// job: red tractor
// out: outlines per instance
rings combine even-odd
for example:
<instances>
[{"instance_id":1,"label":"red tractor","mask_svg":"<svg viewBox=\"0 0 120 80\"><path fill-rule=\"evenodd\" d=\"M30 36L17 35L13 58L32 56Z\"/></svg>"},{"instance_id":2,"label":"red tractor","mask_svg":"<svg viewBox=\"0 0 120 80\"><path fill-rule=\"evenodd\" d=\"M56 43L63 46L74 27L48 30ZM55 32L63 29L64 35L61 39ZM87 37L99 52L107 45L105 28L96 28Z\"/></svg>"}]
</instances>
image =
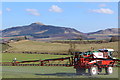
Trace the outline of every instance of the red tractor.
<instances>
[{"instance_id":1,"label":"red tractor","mask_svg":"<svg viewBox=\"0 0 120 80\"><path fill-rule=\"evenodd\" d=\"M84 74L88 68L88 73L91 75L96 75L101 72L102 72L103 69L105 69L106 74L112 74L113 72L113 67L117 64L115 63L120 61L119 59L116 59L112 57L112 52L115 50L111 49L99 49L98 51L94 51L80 52L74 52L74 56L62 58L51 59L39 60L23 61L17 61L16 59L12 62L13 66L20 66L33 65L31 64L22 64L20 63L35 62L40 62L40 64L34 64L35 67L35 65L38 66L64 66L69 67L74 66L75 70L76 68L76 73L79 74ZM63 63L60 62L67 60L68 62L63 64ZM61 61L57 63L50 63L55 61Z\"/></svg>"},{"instance_id":2,"label":"red tractor","mask_svg":"<svg viewBox=\"0 0 120 80\"><path fill-rule=\"evenodd\" d=\"M106 74L112 74L113 72L113 67L115 63L115 61L112 57L112 51L115 51L112 49L99 49L98 51L94 51L82 52L76 52L75 55L74 60L73 64L74 62L74 67L76 70L77 74L84 74L86 70L87 69L88 69L88 73L91 75L96 75L100 72L102 72L102 70L104 67Z\"/></svg>"}]
</instances>

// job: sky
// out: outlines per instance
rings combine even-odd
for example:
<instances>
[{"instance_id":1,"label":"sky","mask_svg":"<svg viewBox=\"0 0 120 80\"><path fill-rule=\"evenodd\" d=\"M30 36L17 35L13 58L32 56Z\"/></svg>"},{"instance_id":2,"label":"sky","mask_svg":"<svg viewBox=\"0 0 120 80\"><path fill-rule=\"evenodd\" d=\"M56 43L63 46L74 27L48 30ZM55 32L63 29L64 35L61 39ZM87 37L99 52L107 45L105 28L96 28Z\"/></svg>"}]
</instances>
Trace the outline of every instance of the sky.
<instances>
[{"instance_id":1,"label":"sky","mask_svg":"<svg viewBox=\"0 0 120 80\"><path fill-rule=\"evenodd\" d=\"M58 0L58 2L2 2L2 10L0 10L0 17L2 17L2 23L1 22L0 25L2 24L2 30L7 28L19 26L28 25L35 22L40 22L47 25L51 25L64 27L68 27L73 28L77 30L85 33L89 32L93 32L98 30L110 28L117 28L118 26L118 3L116 2L61 2L61 0Z\"/></svg>"},{"instance_id":2,"label":"sky","mask_svg":"<svg viewBox=\"0 0 120 80\"><path fill-rule=\"evenodd\" d=\"M57 2L55 1L60 2L119 2L119 0L0 0L3 2Z\"/></svg>"}]
</instances>

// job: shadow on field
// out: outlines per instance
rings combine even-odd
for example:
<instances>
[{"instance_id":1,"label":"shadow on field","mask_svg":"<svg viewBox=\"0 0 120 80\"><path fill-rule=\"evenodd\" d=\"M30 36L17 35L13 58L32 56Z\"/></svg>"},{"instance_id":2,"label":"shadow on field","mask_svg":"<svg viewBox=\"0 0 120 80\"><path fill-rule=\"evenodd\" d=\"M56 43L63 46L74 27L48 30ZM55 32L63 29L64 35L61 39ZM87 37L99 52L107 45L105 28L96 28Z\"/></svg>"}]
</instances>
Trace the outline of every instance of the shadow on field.
<instances>
[{"instance_id":1,"label":"shadow on field","mask_svg":"<svg viewBox=\"0 0 120 80\"><path fill-rule=\"evenodd\" d=\"M73 76L79 76L84 77L82 76L90 78L96 78L94 77L98 78L100 74L101 75L107 75L104 73L99 73L98 76L91 76L87 73L83 74L69 73L54 73L52 74L36 74L34 75L47 76L61 76L59 77L70 76L68 77Z\"/></svg>"},{"instance_id":2,"label":"shadow on field","mask_svg":"<svg viewBox=\"0 0 120 80\"><path fill-rule=\"evenodd\" d=\"M53 76L79 76L77 75L85 76L89 76L89 74L88 73L82 74L70 73L54 73L52 74L34 74L36 75L40 75Z\"/></svg>"}]
</instances>

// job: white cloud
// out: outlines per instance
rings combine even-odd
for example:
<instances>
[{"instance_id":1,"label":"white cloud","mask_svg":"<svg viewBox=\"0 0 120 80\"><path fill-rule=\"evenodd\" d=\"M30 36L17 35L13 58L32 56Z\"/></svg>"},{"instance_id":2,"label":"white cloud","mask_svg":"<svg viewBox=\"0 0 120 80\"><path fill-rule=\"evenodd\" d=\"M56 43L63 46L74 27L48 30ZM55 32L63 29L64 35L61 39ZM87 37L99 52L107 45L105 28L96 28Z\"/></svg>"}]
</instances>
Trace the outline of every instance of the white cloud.
<instances>
[{"instance_id":1,"label":"white cloud","mask_svg":"<svg viewBox=\"0 0 120 80\"><path fill-rule=\"evenodd\" d=\"M56 5L52 5L50 9L49 10L49 11L54 12L58 12L59 13L63 11L61 8Z\"/></svg>"},{"instance_id":2,"label":"white cloud","mask_svg":"<svg viewBox=\"0 0 120 80\"><path fill-rule=\"evenodd\" d=\"M2 15L2 11L0 11L0 15Z\"/></svg>"},{"instance_id":3,"label":"white cloud","mask_svg":"<svg viewBox=\"0 0 120 80\"><path fill-rule=\"evenodd\" d=\"M100 13L109 14L113 14L114 12L114 11L108 8L99 8L101 9L97 9L91 10L91 12Z\"/></svg>"},{"instance_id":4,"label":"white cloud","mask_svg":"<svg viewBox=\"0 0 120 80\"><path fill-rule=\"evenodd\" d=\"M31 15L40 16L40 14L37 9L27 9L25 10L31 14Z\"/></svg>"},{"instance_id":5,"label":"white cloud","mask_svg":"<svg viewBox=\"0 0 120 80\"><path fill-rule=\"evenodd\" d=\"M11 8L6 8L7 11L11 11Z\"/></svg>"},{"instance_id":6,"label":"white cloud","mask_svg":"<svg viewBox=\"0 0 120 80\"><path fill-rule=\"evenodd\" d=\"M106 7L108 5L104 4L100 4L99 7Z\"/></svg>"}]
</instances>

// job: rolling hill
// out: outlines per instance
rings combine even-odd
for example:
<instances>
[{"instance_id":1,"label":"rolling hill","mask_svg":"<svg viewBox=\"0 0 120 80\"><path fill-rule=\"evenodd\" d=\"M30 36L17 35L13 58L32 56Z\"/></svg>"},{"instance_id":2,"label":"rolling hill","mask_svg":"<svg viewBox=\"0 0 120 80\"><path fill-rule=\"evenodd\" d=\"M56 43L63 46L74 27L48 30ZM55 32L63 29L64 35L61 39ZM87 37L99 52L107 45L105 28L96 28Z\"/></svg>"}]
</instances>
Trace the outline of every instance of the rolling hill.
<instances>
[{"instance_id":1,"label":"rolling hill","mask_svg":"<svg viewBox=\"0 0 120 80\"><path fill-rule=\"evenodd\" d=\"M111 28L103 30L101 30L94 32L87 33L81 32L73 28L68 28L59 26L47 25L44 24L39 22L36 22L29 25L21 26L20 26L9 28L6 29L1 31L0 32L2 32L2 37L11 37L26 36L30 36L30 39L37 40L60 40L71 39L75 39L79 38L88 39L96 40L107 39L111 38L111 36L115 36L119 34L120 28Z\"/></svg>"},{"instance_id":2,"label":"rolling hill","mask_svg":"<svg viewBox=\"0 0 120 80\"><path fill-rule=\"evenodd\" d=\"M94 32L88 33L88 35L118 35L120 32L120 28L108 28L110 29L101 30Z\"/></svg>"},{"instance_id":3,"label":"rolling hill","mask_svg":"<svg viewBox=\"0 0 120 80\"><path fill-rule=\"evenodd\" d=\"M55 26L49 25L45 25L41 23L37 22L38 23L33 23L29 25L24 26L20 26L16 27L8 28L2 31L3 37L7 37L20 36L31 36L35 39L47 38L51 39L49 38L53 38L56 39L54 38L58 39L56 38L61 39L71 39L77 37L81 36L79 35L85 35L83 33L76 30L72 28L68 28Z\"/></svg>"},{"instance_id":4,"label":"rolling hill","mask_svg":"<svg viewBox=\"0 0 120 80\"><path fill-rule=\"evenodd\" d=\"M120 28L108 28L108 29L96 31L96 32L87 33L89 40L90 38L100 40L105 39L109 39L113 36L119 36L120 32Z\"/></svg>"}]
</instances>

